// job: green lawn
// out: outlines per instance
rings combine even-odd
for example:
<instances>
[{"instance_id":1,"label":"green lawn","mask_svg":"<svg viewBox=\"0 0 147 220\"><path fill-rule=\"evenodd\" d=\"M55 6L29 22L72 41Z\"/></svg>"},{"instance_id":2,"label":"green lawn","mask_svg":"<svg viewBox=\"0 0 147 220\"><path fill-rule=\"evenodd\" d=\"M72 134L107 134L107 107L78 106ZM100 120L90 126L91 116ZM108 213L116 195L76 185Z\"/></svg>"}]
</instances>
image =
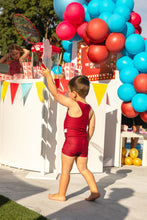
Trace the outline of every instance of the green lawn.
<instances>
[{"instance_id":1,"label":"green lawn","mask_svg":"<svg viewBox=\"0 0 147 220\"><path fill-rule=\"evenodd\" d=\"M35 212L27 208L20 205L13 201L8 198L1 195L0 196L0 220L46 220L48 219Z\"/></svg>"}]
</instances>

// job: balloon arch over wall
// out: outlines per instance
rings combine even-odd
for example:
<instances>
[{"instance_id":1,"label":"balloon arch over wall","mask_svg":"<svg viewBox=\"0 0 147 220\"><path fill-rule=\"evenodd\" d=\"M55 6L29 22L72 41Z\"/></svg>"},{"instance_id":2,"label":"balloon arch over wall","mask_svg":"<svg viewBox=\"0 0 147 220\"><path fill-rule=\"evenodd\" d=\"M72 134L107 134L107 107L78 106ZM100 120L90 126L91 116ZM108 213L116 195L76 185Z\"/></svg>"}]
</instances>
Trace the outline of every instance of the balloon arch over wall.
<instances>
[{"instance_id":1,"label":"balloon arch over wall","mask_svg":"<svg viewBox=\"0 0 147 220\"><path fill-rule=\"evenodd\" d=\"M108 58L110 53L121 53L121 57L117 61L116 66L120 73L120 79L123 84L118 88L118 95L121 100L123 100L122 105L122 113L129 118L135 117L140 114L143 121L147 123L147 40L140 35L142 30L141 25L141 17L138 13L133 11L135 0L59 0L54 0L54 11L62 22L57 26L56 31L57 36L62 40L62 45L65 51L63 58L65 62L71 62L72 42L82 40L88 45L88 50L87 55L90 61L96 64L105 63Z\"/></svg>"}]
</instances>

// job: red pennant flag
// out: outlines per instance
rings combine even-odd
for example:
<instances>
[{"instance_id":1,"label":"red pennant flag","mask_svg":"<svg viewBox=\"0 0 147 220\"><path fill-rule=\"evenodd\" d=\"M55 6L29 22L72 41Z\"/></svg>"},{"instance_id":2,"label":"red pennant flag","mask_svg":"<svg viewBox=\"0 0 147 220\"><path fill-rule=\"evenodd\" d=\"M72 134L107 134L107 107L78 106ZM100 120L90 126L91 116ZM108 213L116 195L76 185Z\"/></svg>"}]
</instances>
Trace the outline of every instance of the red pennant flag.
<instances>
[{"instance_id":1,"label":"red pennant flag","mask_svg":"<svg viewBox=\"0 0 147 220\"><path fill-rule=\"evenodd\" d=\"M10 83L10 87L11 97L11 103L13 104L16 93L19 85L18 83Z\"/></svg>"},{"instance_id":2,"label":"red pennant flag","mask_svg":"<svg viewBox=\"0 0 147 220\"><path fill-rule=\"evenodd\" d=\"M57 88L60 93L64 95L64 93L65 95L68 90L68 81L70 80L62 79L55 79L55 83Z\"/></svg>"}]
</instances>

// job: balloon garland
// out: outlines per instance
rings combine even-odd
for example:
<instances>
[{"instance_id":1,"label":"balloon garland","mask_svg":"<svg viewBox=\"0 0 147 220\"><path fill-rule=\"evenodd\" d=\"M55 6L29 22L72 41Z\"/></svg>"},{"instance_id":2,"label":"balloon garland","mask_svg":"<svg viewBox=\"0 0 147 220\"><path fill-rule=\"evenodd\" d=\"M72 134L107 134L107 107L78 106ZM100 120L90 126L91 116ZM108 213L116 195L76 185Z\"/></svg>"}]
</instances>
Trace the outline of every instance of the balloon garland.
<instances>
[{"instance_id":1,"label":"balloon garland","mask_svg":"<svg viewBox=\"0 0 147 220\"><path fill-rule=\"evenodd\" d=\"M134 5L134 0L65 0L54 0L54 9L57 15L62 21L57 27L56 32L57 36L63 41L63 48L65 49L64 60L66 62L71 62L71 51L67 46L71 47L73 40L78 41L82 39L89 47L87 53L89 60L95 64L105 63L109 56L109 53L120 53L123 55L117 61L116 66L120 73L120 79L123 84L118 88L118 96L123 101L122 106L122 113L129 118L135 117L139 114L143 121L147 123L147 40L140 35L142 31L141 22L141 16L137 13L133 11Z\"/></svg>"}]
</instances>

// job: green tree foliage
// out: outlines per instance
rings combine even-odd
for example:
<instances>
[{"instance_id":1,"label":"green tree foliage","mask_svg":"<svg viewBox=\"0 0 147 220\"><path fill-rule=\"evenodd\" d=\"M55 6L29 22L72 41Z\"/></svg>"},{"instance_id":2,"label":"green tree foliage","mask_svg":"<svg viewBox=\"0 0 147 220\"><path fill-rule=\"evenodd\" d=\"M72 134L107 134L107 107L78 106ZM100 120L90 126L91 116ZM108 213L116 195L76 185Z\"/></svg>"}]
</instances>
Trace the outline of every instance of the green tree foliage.
<instances>
[{"instance_id":1,"label":"green tree foliage","mask_svg":"<svg viewBox=\"0 0 147 220\"><path fill-rule=\"evenodd\" d=\"M1 54L5 54L8 46L9 44L14 43L18 44L20 46L30 49L31 45L22 39L17 32L14 27L13 22L13 16L18 13L23 15L29 19L36 27L40 35L40 41L42 41L44 37L49 39L52 36L56 36L56 27L60 21L57 17L54 11L53 4L53 0L0 0L0 48ZM61 43L60 40L59 43Z\"/></svg>"}]
</instances>

